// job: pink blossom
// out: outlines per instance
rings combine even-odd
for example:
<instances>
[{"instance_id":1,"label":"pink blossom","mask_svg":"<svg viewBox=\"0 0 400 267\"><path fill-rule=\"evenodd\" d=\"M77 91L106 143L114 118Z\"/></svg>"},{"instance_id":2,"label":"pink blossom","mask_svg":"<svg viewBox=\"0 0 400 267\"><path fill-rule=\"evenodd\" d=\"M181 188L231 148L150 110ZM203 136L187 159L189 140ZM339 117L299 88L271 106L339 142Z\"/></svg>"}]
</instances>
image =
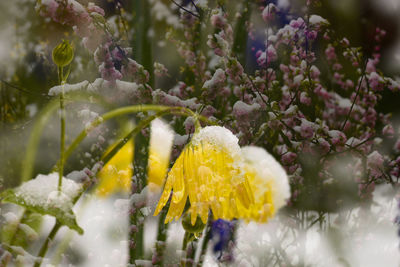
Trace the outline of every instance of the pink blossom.
<instances>
[{"instance_id":1,"label":"pink blossom","mask_svg":"<svg viewBox=\"0 0 400 267\"><path fill-rule=\"evenodd\" d=\"M374 72L373 72L369 74L368 81L371 88L375 91L379 91L383 89L383 84L384 82L382 78L378 73Z\"/></svg>"},{"instance_id":2,"label":"pink blossom","mask_svg":"<svg viewBox=\"0 0 400 267\"><path fill-rule=\"evenodd\" d=\"M400 152L400 139L397 139L396 144L395 142L394 148L396 152Z\"/></svg>"},{"instance_id":3,"label":"pink blossom","mask_svg":"<svg viewBox=\"0 0 400 267\"><path fill-rule=\"evenodd\" d=\"M288 165L295 161L297 157L297 154L296 154L292 152L288 152L283 155L282 155L281 159L283 164Z\"/></svg>"},{"instance_id":4,"label":"pink blossom","mask_svg":"<svg viewBox=\"0 0 400 267\"><path fill-rule=\"evenodd\" d=\"M119 80L122 78L122 74L117 70L115 69L114 65L108 64L105 62L103 62L99 67L99 72L100 72L103 79L108 81L112 81Z\"/></svg>"},{"instance_id":5,"label":"pink blossom","mask_svg":"<svg viewBox=\"0 0 400 267\"><path fill-rule=\"evenodd\" d=\"M302 92L300 95L300 101L303 105L304 104L308 106L311 105L311 98L309 97L308 96L306 92Z\"/></svg>"},{"instance_id":6,"label":"pink blossom","mask_svg":"<svg viewBox=\"0 0 400 267\"><path fill-rule=\"evenodd\" d=\"M101 16L105 16L105 14L104 10L93 3L89 1L87 9L89 13L95 12L101 15Z\"/></svg>"},{"instance_id":7,"label":"pink blossom","mask_svg":"<svg viewBox=\"0 0 400 267\"><path fill-rule=\"evenodd\" d=\"M390 124L389 124L385 126L384 127L382 131L383 136L384 135L392 136L396 133L395 132L392 125Z\"/></svg>"},{"instance_id":8,"label":"pink blossom","mask_svg":"<svg viewBox=\"0 0 400 267\"><path fill-rule=\"evenodd\" d=\"M274 4L270 3L263 9L262 13L262 17L265 22L267 22L271 21L274 17L275 14L277 10L277 8Z\"/></svg>"},{"instance_id":9,"label":"pink blossom","mask_svg":"<svg viewBox=\"0 0 400 267\"><path fill-rule=\"evenodd\" d=\"M320 146L321 152L323 154L325 154L329 152L331 147L328 141L323 138L318 138L318 142Z\"/></svg>"},{"instance_id":10,"label":"pink blossom","mask_svg":"<svg viewBox=\"0 0 400 267\"><path fill-rule=\"evenodd\" d=\"M302 119L301 122L302 120L300 127L300 133L303 138L309 139L313 137L314 135L314 127L313 123L306 120L307 119Z\"/></svg>"},{"instance_id":11,"label":"pink blossom","mask_svg":"<svg viewBox=\"0 0 400 267\"><path fill-rule=\"evenodd\" d=\"M305 23L303 19L299 17L299 18L296 19L298 20L294 20L290 21L290 24L289 25L294 28L297 29L302 27L306 24Z\"/></svg>"},{"instance_id":12,"label":"pink blossom","mask_svg":"<svg viewBox=\"0 0 400 267\"><path fill-rule=\"evenodd\" d=\"M377 151L375 150L367 156L367 164L371 173L372 176L377 177L381 176L382 174L384 159L382 155Z\"/></svg>"},{"instance_id":13,"label":"pink blossom","mask_svg":"<svg viewBox=\"0 0 400 267\"><path fill-rule=\"evenodd\" d=\"M329 45L327 49L326 47L325 54L328 60L335 60L336 58L335 48L331 45Z\"/></svg>"},{"instance_id":14,"label":"pink blossom","mask_svg":"<svg viewBox=\"0 0 400 267\"><path fill-rule=\"evenodd\" d=\"M342 132L338 130L332 130L328 131L328 134L331 139L331 143L334 145L341 145L345 144L347 140L346 135Z\"/></svg>"},{"instance_id":15,"label":"pink blossom","mask_svg":"<svg viewBox=\"0 0 400 267\"><path fill-rule=\"evenodd\" d=\"M215 28L222 29L224 28L226 24L226 20L222 13L216 13L218 14L213 14L210 19L211 23Z\"/></svg>"}]
</instances>

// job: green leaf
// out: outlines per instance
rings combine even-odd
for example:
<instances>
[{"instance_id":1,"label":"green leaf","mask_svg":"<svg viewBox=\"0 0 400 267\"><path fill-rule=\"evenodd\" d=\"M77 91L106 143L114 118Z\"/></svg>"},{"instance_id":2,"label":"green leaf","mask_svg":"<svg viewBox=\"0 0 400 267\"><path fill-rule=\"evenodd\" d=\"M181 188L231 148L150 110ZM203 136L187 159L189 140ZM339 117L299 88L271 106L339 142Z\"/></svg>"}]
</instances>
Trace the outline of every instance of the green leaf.
<instances>
[{"instance_id":1,"label":"green leaf","mask_svg":"<svg viewBox=\"0 0 400 267\"><path fill-rule=\"evenodd\" d=\"M66 208L62 209L58 207L45 207L38 205L33 202L25 200L24 198L19 195L12 189L9 189L3 192L2 192L0 196L3 202L7 202L16 204L25 208L31 211L45 215L49 215L55 217L59 223L66 226L82 235L84 231L81 227L77 224L75 215L71 208Z\"/></svg>"}]
</instances>

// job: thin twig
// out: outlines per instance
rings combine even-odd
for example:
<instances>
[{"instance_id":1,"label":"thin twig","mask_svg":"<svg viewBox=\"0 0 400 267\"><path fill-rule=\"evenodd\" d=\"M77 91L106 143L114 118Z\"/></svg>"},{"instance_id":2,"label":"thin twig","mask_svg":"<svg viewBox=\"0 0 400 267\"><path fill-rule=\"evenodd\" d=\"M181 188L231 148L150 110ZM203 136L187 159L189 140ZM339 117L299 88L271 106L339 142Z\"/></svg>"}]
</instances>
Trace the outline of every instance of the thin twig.
<instances>
[{"instance_id":1,"label":"thin twig","mask_svg":"<svg viewBox=\"0 0 400 267\"><path fill-rule=\"evenodd\" d=\"M366 74L365 72L368 60L367 59L364 65L364 68L363 73L360 79L357 90L356 95L353 101L349 111L347 115L345 120L340 129L340 131L344 131L343 130L350 116L356 101L359 95L362 83L363 80Z\"/></svg>"},{"instance_id":2,"label":"thin twig","mask_svg":"<svg viewBox=\"0 0 400 267\"><path fill-rule=\"evenodd\" d=\"M201 11L198 7L194 2L195 1L191 0L192 5L193 5L198 13L201 14Z\"/></svg>"},{"instance_id":3,"label":"thin twig","mask_svg":"<svg viewBox=\"0 0 400 267\"><path fill-rule=\"evenodd\" d=\"M10 87L17 90L22 92L25 93L33 95L40 96L48 98L51 98L46 94L41 94L29 91L29 90L22 88L5 81L6 80L0 79L0 83L1 82Z\"/></svg>"},{"instance_id":4,"label":"thin twig","mask_svg":"<svg viewBox=\"0 0 400 267\"><path fill-rule=\"evenodd\" d=\"M173 3L181 9L190 14L193 16L194 16L200 19L200 15L196 14L189 10L184 7L175 1L173 0L171 0Z\"/></svg>"}]
</instances>

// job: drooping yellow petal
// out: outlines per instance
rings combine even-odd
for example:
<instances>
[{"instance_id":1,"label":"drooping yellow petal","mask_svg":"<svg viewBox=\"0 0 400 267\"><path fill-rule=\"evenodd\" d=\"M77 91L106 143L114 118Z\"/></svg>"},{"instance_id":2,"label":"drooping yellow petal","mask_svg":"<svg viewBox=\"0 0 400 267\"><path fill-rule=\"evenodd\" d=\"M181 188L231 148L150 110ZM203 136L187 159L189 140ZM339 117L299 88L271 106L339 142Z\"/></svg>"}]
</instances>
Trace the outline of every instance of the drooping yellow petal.
<instances>
[{"instance_id":1,"label":"drooping yellow petal","mask_svg":"<svg viewBox=\"0 0 400 267\"><path fill-rule=\"evenodd\" d=\"M148 180L149 188L152 192L156 192L160 191L161 187L163 186L169 165L171 151L174 135L168 124L159 119L154 119L151 124L150 141L149 149L148 168Z\"/></svg>"},{"instance_id":2,"label":"drooping yellow petal","mask_svg":"<svg viewBox=\"0 0 400 267\"><path fill-rule=\"evenodd\" d=\"M181 216L184 209L186 203L187 195L178 203L172 202L170 202L170 206L168 212L166 216L165 222L167 223L173 220L173 219L178 220L180 216Z\"/></svg>"},{"instance_id":3,"label":"drooping yellow petal","mask_svg":"<svg viewBox=\"0 0 400 267\"><path fill-rule=\"evenodd\" d=\"M166 205L170 197L172 188L172 184L173 180L172 179L168 179L166 183L165 182L164 190L161 195L160 199L155 210L154 215L155 216L159 214L164 206Z\"/></svg>"},{"instance_id":4,"label":"drooping yellow petal","mask_svg":"<svg viewBox=\"0 0 400 267\"><path fill-rule=\"evenodd\" d=\"M96 189L97 195L104 197L108 196L109 194L122 191L123 192L129 192L131 185L131 179L133 174L132 159L133 161L134 148L133 141L131 138L114 156L100 171L97 176L100 181ZM110 147L106 152L111 150L114 147Z\"/></svg>"},{"instance_id":5,"label":"drooping yellow petal","mask_svg":"<svg viewBox=\"0 0 400 267\"><path fill-rule=\"evenodd\" d=\"M198 214L204 223L206 223L210 208L215 218L230 219L241 217L239 206L247 208L254 203L252 192L243 170L244 163L241 157L237 138L228 130L224 127L210 126L202 129L194 135L190 143L186 146L181 154L176 161L167 177L167 181L164 191L157 208L156 215L166 203L165 196L170 194L172 186L172 199L169 213L171 214L170 219L174 216L176 219L176 213L171 211L172 205L182 205L189 197L190 203L191 224L195 224Z\"/></svg>"},{"instance_id":6,"label":"drooping yellow petal","mask_svg":"<svg viewBox=\"0 0 400 267\"><path fill-rule=\"evenodd\" d=\"M175 168L172 168L169 177L172 181L173 185L173 189L172 202L177 203L181 201L185 195L185 183L184 178L185 174L185 170L183 162L184 162L184 157L179 157L176 162ZM184 151L185 155L186 151Z\"/></svg>"}]
</instances>

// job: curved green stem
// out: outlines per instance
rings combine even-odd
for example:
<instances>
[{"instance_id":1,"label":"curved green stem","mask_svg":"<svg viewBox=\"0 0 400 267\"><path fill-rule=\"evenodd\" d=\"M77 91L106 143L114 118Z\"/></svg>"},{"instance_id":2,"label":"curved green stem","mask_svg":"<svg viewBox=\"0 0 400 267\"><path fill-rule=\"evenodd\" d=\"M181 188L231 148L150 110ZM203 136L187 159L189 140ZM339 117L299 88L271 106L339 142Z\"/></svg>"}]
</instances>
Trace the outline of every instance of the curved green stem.
<instances>
[{"instance_id":1,"label":"curved green stem","mask_svg":"<svg viewBox=\"0 0 400 267\"><path fill-rule=\"evenodd\" d=\"M46 253L47 252L49 243L53 240L56 234L62 225L57 222L56 222L55 226L52 229L41 248L38 255L39 259L35 262L34 267L39 267L41 264Z\"/></svg>"},{"instance_id":2,"label":"curved green stem","mask_svg":"<svg viewBox=\"0 0 400 267\"><path fill-rule=\"evenodd\" d=\"M183 239L182 250L184 254L181 260L181 266L186 267L186 266L190 267L194 265L194 261L195 253L196 249L195 248L197 245L197 241L193 233L192 233L185 231L185 234Z\"/></svg>"},{"instance_id":3,"label":"curved green stem","mask_svg":"<svg viewBox=\"0 0 400 267\"><path fill-rule=\"evenodd\" d=\"M30 135L26 151L21 170L21 182L25 182L32 179L33 169L34 165L34 161L39 145L41 134L45 126L52 115L57 109L59 104L59 100L55 98L50 101L43 109L38 115ZM84 102L88 102L87 94L80 93L72 95L67 98L64 98L64 102L66 100L70 101L71 100ZM101 100L101 98L97 96L97 100Z\"/></svg>"},{"instance_id":4,"label":"curved green stem","mask_svg":"<svg viewBox=\"0 0 400 267\"><path fill-rule=\"evenodd\" d=\"M206 255L208 243L211 237L211 236L212 216L210 216L208 220L207 225L205 230L205 234L201 248L199 260L198 265L200 267L202 266Z\"/></svg>"},{"instance_id":5,"label":"curved green stem","mask_svg":"<svg viewBox=\"0 0 400 267\"><path fill-rule=\"evenodd\" d=\"M44 127L46 125L52 114L58 107L58 101L54 99L39 113L38 118L32 130L29 141L27 147L24 160L23 161L23 168L21 169L22 173L21 174L21 178L22 182L27 181L32 178L33 169L34 161L39 143L41 134Z\"/></svg>"},{"instance_id":6,"label":"curved green stem","mask_svg":"<svg viewBox=\"0 0 400 267\"><path fill-rule=\"evenodd\" d=\"M87 127L82 131L65 151L65 159L66 161L71 154L85 138L90 131L94 128L107 121L116 117L129 114L138 112L151 111L163 112L163 115L168 113L173 114L177 114L189 116L192 116L206 122L211 123L207 118L200 116L196 115L194 112L189 109L181 107L172 107L156 105L135 105L133 106L129 106L116 109L106 113L102 116L96 119ZM60 163L58 161L57 165Z\"/></svg>"},{"instance_id":7,"label":"curved green stem","mask_svg":"<svg viewBox=\"0 0 400 267\"><path fill-rule=\"evenodd\" d=\"M110 119L120 116L128 114L137 112L150 111L158 111L158 113L142 121L130 134L136 133L148 125L154 118L167 114L178 114L182 115L191 116L208 122L208 119L197 115L192 111L188 109L180 107L170 107L154 105L139 105L137 106L131 106L119 108L109 112L105 114L101 117L92 122L89 127L82 131L65 152L65 161L74 150L83 140L91 129ZM49 243L48 241L52 239L59 230L60 226L57 222L52 229L46 241L42 246L41 251L39 256L44 257L47 251ZM115 154L119 150L112 150L112 153L108 153L103 159L103 163L106 164ZM86 190L84 188L79 194L73 201L74 205ZM41 263L41 260L40 263L35 265L35 267L39 267ZM124 140L119 141L124 143ZM58 166L59 162L55 165Z\"/></svg>"}]
</instances>

